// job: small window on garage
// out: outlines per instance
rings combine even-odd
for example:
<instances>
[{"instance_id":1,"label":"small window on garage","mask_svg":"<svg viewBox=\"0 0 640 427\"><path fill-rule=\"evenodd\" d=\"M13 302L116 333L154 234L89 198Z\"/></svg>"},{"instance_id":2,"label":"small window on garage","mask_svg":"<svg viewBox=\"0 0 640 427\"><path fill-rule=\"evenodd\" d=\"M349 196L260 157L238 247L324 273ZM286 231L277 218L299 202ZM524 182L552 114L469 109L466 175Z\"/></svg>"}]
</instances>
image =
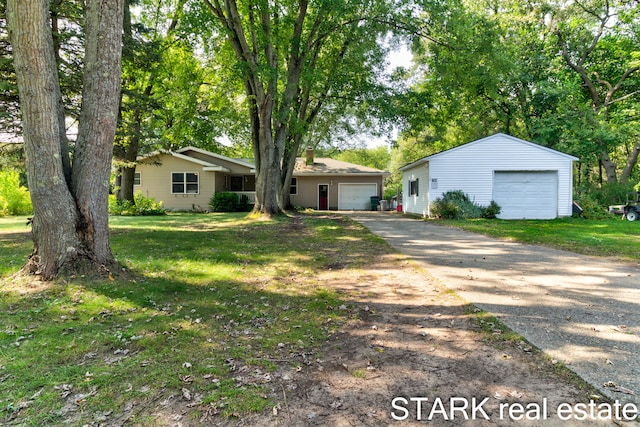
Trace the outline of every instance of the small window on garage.
<instances>
[{"instance_id":1,"label":"small window on garage","mask_svg":"<svg viewBox=\"0 0 640 427\"><path fill-rule=\"evenodd\" d=\"M291 179L290 194L292 195L296 195L298 194L297 189L298 189L297 178L294 177L292 178Z\"/></svg>"},{"instance_id":2,"label":"small window on garage","mask_svg":"<svg viewBox=\"0 0 640 427\"><path fill-rule=\"evenodd\" d=\"M134 180L133 185L136 186L141 186L141 172L135 172L134 175Z\"/></svg>"},{"instance_id":3,"label":"small window on garage","mask_svg":"<svg viewBox=\"0 0 640 427\"><path fill-rule=\"evenodd\" d=\"M417 180L413 180L409 181L409 183L410 195L417 196L419 195L419 179L415 179Z\"/></svg>"}]
</instances>

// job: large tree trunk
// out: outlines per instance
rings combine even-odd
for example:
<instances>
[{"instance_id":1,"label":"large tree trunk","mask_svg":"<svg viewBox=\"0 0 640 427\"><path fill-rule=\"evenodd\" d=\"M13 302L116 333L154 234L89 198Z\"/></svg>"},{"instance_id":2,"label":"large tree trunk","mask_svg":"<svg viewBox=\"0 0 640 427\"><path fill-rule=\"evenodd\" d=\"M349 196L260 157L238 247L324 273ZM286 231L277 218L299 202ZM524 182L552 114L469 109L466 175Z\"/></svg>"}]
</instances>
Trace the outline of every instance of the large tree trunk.
<instances>
[{"instance_id":1,"label":"large tree trunk","mask_svg":"<svg viewBox=\"0 0 640 427\"><path fill-rule=\"evenodd\" d=\"M108 210L109 186L114 138L117 122L121 76L122 33L123 23L123 0L88 0L86 6L84 75L83 80L82 108L72 170L72 182L77 206L81 215L81 221L78 225L78 231L94 262L103 265L113 260L109 245Z\"/></svg>"},{"instance_id":2,"label":"large tree trunk","mask_svg":"<svg viewBox=\"0 0 640 427\"><path fill-rule=\"evenodd\" d=\"M119 90L122 20L122 0L88 0L86 12L86 52L83 100L78 139L71 173L69 175L63 124L60 118L62 105L53 44L48 0L8 0L7 14L22 111L28 181L34 210L32 234L35 247L24 270L50 280L63 270L76 268L78 262L88 261L98 268L104 269L112 260L108 237L108 206L109 178Z\"/></svg>"},{"instance_id":3,"label":"large tree trunk","mask_svg":"<svg viewBox=\"0 0 640 427\"><path fill-rule=\"evenodd\" d=\"M636 164L637 164L640 153L640 139L638 139L629 153L628 152L627 161L623 170L620 177L620 181L624 183L628 181L631 175Z\"/></svg>"}]
</instances>

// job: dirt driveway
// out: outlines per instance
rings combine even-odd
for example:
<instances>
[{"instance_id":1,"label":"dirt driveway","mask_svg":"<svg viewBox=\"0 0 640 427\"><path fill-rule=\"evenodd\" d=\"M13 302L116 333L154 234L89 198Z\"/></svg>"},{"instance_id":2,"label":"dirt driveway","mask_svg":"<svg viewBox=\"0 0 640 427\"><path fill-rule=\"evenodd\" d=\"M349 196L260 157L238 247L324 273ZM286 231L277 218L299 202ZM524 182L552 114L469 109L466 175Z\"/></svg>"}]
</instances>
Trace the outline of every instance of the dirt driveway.
<instances>
[{"instance_id":1,"label":"dirt driveway","mask_svg":"<svg viewBox=\"0 0 640 427\"><path fill-rule=\"evenodd\" d=\"M640 404L640 304L640 268L637 264L622 263L542 247L499 240L393 214L371 212L371 214L352 214L352 218L383 238L403 253L418 261L435 277L467 301L493 314L515 331L556 360L562 361L573 371L614 400Z\"/></svg>"}]
</instances>

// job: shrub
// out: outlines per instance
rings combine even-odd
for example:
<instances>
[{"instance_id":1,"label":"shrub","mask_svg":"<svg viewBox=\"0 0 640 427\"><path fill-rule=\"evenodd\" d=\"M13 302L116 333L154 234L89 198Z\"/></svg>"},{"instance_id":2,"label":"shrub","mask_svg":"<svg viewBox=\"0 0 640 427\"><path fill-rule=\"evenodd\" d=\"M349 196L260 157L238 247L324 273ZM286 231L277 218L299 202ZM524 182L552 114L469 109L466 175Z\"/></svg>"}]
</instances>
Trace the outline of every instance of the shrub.
<instances>
[{"instance_id":1,"label":"shrub","mask_svg":"<svg viewBox=\"0 0 640 427\"><path fill-rule=\"evenodd\" d=\"M454 190L443 193L442 197L436 199L432 204L430 209L432 216L445 219L461 219L484 218L494 218L500 213L501 209L499 205L493 200L487 208L479 205L472 201L467 194L460 190Z\"/></svg>"},{"instance_id":2,"label":"shrub","mask_svg":"<svg viewBox=\"0 0 640 427\"><path fill-rule=\"evenodd\" d=\"M215 212L237 212L239 208L240 204L240 200L237 193L230 192L216 192L213 196L210 202L210 205Z\"/></svg>"},{"instance_id":3,"label":"shrub","mask_svg":"<svg viewBox=\"0 0 640 427\"><path fill-rule=\"evenodd\" d=\"M113 215L142 216L147 216L164 215L166 212L161 203L152 198L144 197L141 192L136 192L134 195L134 203L128 200L120 202L114 195L109 195L109 213Z\"/></svg>"},{"instance_id":4,"label":"shrub","mask_svg":"<svg viewBox=\"0 0 640 427\"><path fill-rule=\"evenodd\" d=\"M492 200L489 205L489 206L480 208L482 209L482 218L489 219L494 219L499 215L501 211L501 207L494 201Z\"/></svg>"},{"instance_id":5,"label":"shrub","mask_svg":"<svg viewBox=\"0 0 640 427\"><path fill-rule=\"evenodd\" d=\"M583 210L582 217L586 219L598 220L609 219L615 218L615 215L609 212L608 211L608 207L603 206L596 198L588 194L584 194L576 201L580 206Z\"/></svg>"},{"instance_id":6,"label":"shrub","mask_svg":"<svg viewBox=\"0 0 640 427\"><path fill-rule=\"evenodd\" d=\"M20 173L16 170L7 170L5 171L0 171L0 216L11 215L24 215L32 213L33 209L29 193L26 187L20 185Z\"/></svg>"},{"instance_id":7,"label":"shrub","mask_svg":"<svg viewBox=\"0 0 640 427\"><path fill-rule=\"evenodd\" d=\"M239 200L238 211L243 212L247 212L251 211L252 207L249 198L246 194L242 194L241 196L240 194Z\"/></svg>"}]
</instances>

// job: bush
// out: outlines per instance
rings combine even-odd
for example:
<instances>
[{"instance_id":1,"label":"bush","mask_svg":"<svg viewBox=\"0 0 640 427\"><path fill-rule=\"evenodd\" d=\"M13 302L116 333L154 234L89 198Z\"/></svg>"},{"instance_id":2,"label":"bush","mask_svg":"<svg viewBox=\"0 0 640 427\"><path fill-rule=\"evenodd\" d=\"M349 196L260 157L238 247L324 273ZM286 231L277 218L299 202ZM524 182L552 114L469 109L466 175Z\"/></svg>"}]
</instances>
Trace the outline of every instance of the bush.
<instances>
[{"instance_id":1,"label":"bush","mask_svg":"<svg viewBox=\"0 0 640 427\"><path fill-rule=\"evenodd\" d=\"M253 209L248 196L244 194L243 194L239 196L239 200L238 211L243 212L249 212Z\"/></svg>"},{"instance_id":2,"label":"bush","mask_svg":"<svg viewBox=\"0 0 640 427\"><path fill-rule=\"evenodd\" d=\"M493 200L488 207L481 206L472 201L467 194L460 190L455 190L443 193L442 197L436 199L431 205L431 212L432 216L445 219L461 219L484 218L494 218L500 213L501 209L499 205Z\"/></svg>"},{"instance_id":3,"label":"bush","mask_svg":"<svg viewBox=\"0 0 640 427\"><path fill-rule=\"evenodd\" d=\"M215 212L238 212L240 205L240 200L237 193L229 192L216 192L213 196L210 202L210 205Z\"/></svg>"},{"instance_id":4,"label":"bush","mask_svg":"<svg viewBox=\"0 0 640 427\"><path fill-rule=\"evenodd\" d=\"M136 192L134 195L134 203L127 200L121 202L113 195L109 195L109 213L113 215L140 216L147 216L164 215L166 212L161 203L152 198L144 197L141 192Z\"/></svg>"},{"instance_id":5,"label":"bush","mask_svg":"<svg viewBox=\"0 0 640 427\"><path fill-rule=\"evenodd\" d=\"M20 173L16 170L8 170L4 171L0 171L0 216L11 215L22 215L31 214L33 210L29 192L25 187L20 185Z\"/></svg>"},{"instance_id":6,"label":"bush","mask_svg":"<svg viewBox=\"0 0 640 427\"><path fill-rule=\"evenodd\" d=\"M609 219L615 218L616 216L608 211L608 206L604 206L594 197L586 194L581 196L576 201L580 206L583 210L582 217L586 219L598 220Z\"/></svg>"},{"instance_id":7,"label":"bush","mask_svg":"<svg viewBox=\"0 0 640 427\"><path fill-rule=\"evenodd\" d=\"M495 201L491 200L490 205L486 207L482 207L482 218L489 219L494 219L499 215L501 211L501 208Z\"/></svg>"}]
</instances>

